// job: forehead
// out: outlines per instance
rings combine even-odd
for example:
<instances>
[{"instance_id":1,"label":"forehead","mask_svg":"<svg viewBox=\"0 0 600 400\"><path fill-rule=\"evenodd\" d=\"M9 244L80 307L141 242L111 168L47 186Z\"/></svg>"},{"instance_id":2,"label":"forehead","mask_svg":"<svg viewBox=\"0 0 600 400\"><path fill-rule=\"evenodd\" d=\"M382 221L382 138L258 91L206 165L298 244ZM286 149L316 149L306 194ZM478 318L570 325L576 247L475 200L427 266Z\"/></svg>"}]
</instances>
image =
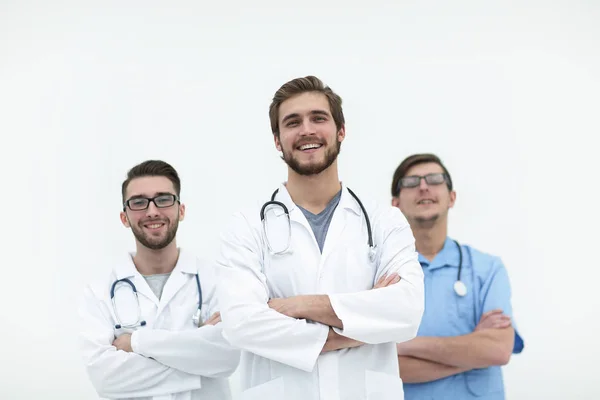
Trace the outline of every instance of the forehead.
<instances>
[{"instance_id":1,"label":"forehead","mask_svg":"<svg viewBox=\"0 0 600 400\"><path fill-rule=\"evenodd\" d=\"M434 173L442 173L444 172L442 168L439 164L432 162L426 162L428 163L423 163L412 166L407 172L404 176L423 176L427 174Z\"/></svg>"},{"instance_id":2,"label":"forehead","mask_svg":"<svg viewBox=\"0 0 600 400\"><path fill-rule=\"evenodd\" d=\"M305 115L316 110L326 111L327 113L331 113L330 106L327 98L324 94L317 92L305 92L290 98L281 103L279 110L279 122L288 115L293 114Z\"/></svg>"},{"instance_id":3,"label":"forehead","mask_svg":"<svg viewBox=\"0 0 600 400\"><path fill-rule=\"evenodd\" d=\"M142 196L151 197L159 193L171 193L175 194L175 189L173 183L167 178L163 176L143 176L145 177L133 178L127 187L125 197L128 198L135 196Z\"/></svg>"}]
</instances>

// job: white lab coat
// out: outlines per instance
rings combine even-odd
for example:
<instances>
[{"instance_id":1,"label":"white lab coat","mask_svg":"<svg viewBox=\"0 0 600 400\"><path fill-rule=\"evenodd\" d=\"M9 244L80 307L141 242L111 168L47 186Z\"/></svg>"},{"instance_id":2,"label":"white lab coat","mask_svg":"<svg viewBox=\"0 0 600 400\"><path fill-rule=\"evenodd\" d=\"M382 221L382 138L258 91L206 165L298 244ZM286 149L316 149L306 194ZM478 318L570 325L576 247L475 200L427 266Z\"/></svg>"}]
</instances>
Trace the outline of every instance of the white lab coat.
<instances>
[{"instance_id":1,"label":"white lab coat","mask_svg":"<svg viewBox=\"0 0 600 400\"><path fill-rule=\"evenodd\" d=\"M415 248L412 232L405 218L398 209L390 206L379 206L363 201L370 219L378 256L374 263L369 262L366 225L362 209L345 187L332 219L321 254L311 228L301 210L293 202L282 184L275 199L286 205L289 211L292 229L292 254L271 255L266 246L260 220L261 203L235 214L222 235L222 247L218 263L219 282L217 291L221 308L224 336L234 345L244 350L240 366L242 394L240 400L359 400L403 400L403 394L395 343L415 338L424 310L424 278ZM323 324L288 317L269 308L267 303L270 298L281 298L307 294L328 294L334 310L343 323L344 329L335 329L339 334L367 343L361 347L320 354L325 343L329 328ZM370 290L380 276L396 271L402 278L399 283L382 289ZM279 231L269 230L270 237L287 239L287 231L280 227Z\"/></svg>"},{"instance_id":2,"label":"white lab coat","mask_svg":"<svg viewBox=\"0 0 600 400\"><path fill-rule=\"evenodd\" d=\"M156 400L231 399L228 378L238 367L240 351L230 346L222 336L221 323L213 326L194 327L192 317L198 306L198 291L194 273L199 274L203 298L202 317L205 322L218 308L215 294L215 278L213 266L199 261L193 254L181 249L177 264L166 283L159 301L143 277L135 268L130 253L120 260L107 278L86 287L80 307L81 327L81 349L87 374L100 397L115 399L152 399ZM115 328L116 320L110 296L110 289L113 281L128 277L137 288L143 318L147 321L147 325L133 330ZM132 291L127 288L118 290L117 303L119 315L126 322L137 316L137 309L134 305ZM112 345L113 340L125 332L131 333L132 353L118 350Z\"/></svg>"}]
</instances>

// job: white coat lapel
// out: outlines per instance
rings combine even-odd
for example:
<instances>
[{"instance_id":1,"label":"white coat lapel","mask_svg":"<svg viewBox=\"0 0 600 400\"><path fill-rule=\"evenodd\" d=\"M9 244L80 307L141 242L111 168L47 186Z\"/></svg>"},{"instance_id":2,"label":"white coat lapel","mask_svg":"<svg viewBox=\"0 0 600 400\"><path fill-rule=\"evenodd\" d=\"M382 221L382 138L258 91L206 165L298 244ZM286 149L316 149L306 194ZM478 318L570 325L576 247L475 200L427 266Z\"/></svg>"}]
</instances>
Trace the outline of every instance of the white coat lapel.
<instances>
[{"instance_id":1,"label":"white coat lapel","mask_svg":"<svg viewBox=\"0 0 600 400\"><path fill-rule=\"evenodd\" d=\"M133 262L133 254L127 254L127 258L119 263L115 269L116 279L121 279L128 278L135 286L139 296L143 296L150 300L157 308L159 304L159 300L149 286L146 281L136 268Z\"/></svg>"},{"instance_id":2,"label":"white coat lapel","mask_svg":"<svg viewBox=\"0 0 600 400\"><path fill-rule=\"evenodd\" d=\"M352 213L360 215L360 207L352 196L342 184L342 191L339 203L335 211L326 235L323 250L323 261L334 251L336 247L343 239L344 232L348 225L348 219L352 216L348 213Z\"/></svg>"},{"instance_id":3,"label":"white coat lapel","mask_svg":"<svg viewBox=\"0 0 600 400\"><path fill-rule=\"evenodd\" d=\"M195 279L195 275L198 271L197 259L192 254L182 250L180 250L180 254L177 263L165 285L163 290L157 312L157 317L181 289L185 285L191 280Z\"/></svg>"},{"instance_id":4,"label":"white coat lapel","mask_svg":"<svg viewBox=\"0 0 600 400\"><path fill-rule=\"evenodd\" d=\"M317 243L309 223L303 213L292 200L287 189L283 183L279 188L276 198L276 200L281 202L287 207L289 214L290 218L290 222L293 226L294 224L298 224L302 225L313 238L314 243L315 247L319 247ZM275 215L279 216L285 212L280 207L274 209ZM292 235L292 242L293 240L293 233Z\"/></svg>"}]
</instances>

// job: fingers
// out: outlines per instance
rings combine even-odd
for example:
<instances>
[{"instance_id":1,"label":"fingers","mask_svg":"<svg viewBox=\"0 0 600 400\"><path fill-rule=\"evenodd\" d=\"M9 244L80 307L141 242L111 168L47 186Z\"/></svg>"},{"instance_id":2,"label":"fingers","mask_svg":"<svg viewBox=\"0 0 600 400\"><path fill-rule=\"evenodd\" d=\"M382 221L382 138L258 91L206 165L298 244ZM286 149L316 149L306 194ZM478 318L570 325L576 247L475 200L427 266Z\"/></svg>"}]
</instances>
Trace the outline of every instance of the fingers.
<instances>
[{"instance_id":1,"label":"fingers","mask_svg":"<svg viewBox=\"0 0 600 400\"><path fill-rule=\"evenodd\" d=\"M394 273L387 277L385 281L385 285L386 287L391 284L397 283L399 280L399 275Z\"/></svg>"},{"instance_id":2,"label":"fingers","mask_svg":"<svg viewBox=\"0 0 600 400\"><path fill-rule=\"evenodd\" d=\"M276 298L272 298L274 299L270 299L267 303L269 307L273 309L277 309L278 306L282 303L281 300L282 299Z\"/></svg>"},{"instance_id":3,"label":"fingers","mask_svg":"<svg viewBox=\"0 0 600 400\"><path fill-rule=\"evenodd\" d=\"M221 322L221 319L220 312L217 311L210 317L208 321L205 322L205 325L215 325L220 322Z\"/></svg>"},{"instance_id":4,"label":"fingers","mask_svg":"<svg viewBox=\"0 0 600 400\"><path fill-rule=\"evenodd\" d=\"M511 318L507 316L503 315L498 318L493 319L493 325L491 325L495 328L505 328L511 326Z\"/></svg>"},{"instance_id":5,"label":"fingers","mask_svg":"<svg viewBox=\"0 0 600 400\"><path fill-rule=\"evenodd\" d=\"M392 284L398 283L399 282L401 278L400 277L397 273L393 273L388 276L389 275L384 275L379 279L373 289L386 287Z\"/></svg>"},{"instance_id":6,"label":"fingers","mask_svg":"<svg viewBox=\"0 0 600 400\"><path fill-rule=\"evenodd\" d=\"M492 315L499 314L501 314L503 311L500 309L495 309L487 312L482 315L481 320L482 320Z\"/></svg>"},{"instance_id":7,"label":"fingers","mask_svg":"<svg viewBox=\"0 0 600 400\"><path fill-rule=\"evenodd\" d=\"M510 317L506 315L499 313L494 313L482 318L480 322L477 326L475 330L491 329L496 328L494 329L499 329L508 327L512 325Z\"/></svg>"},{"instance_id":8,"label":"fingers","mask_svg":"<svg viewBox=\"0 0 600 400\"><path fill-rule=\"evenodd\" d=\"M376 283L374 286L374 288L384 287L383 286L383 285L387 277L387 276L385 273Z\"/></svg>"}]
</instances>

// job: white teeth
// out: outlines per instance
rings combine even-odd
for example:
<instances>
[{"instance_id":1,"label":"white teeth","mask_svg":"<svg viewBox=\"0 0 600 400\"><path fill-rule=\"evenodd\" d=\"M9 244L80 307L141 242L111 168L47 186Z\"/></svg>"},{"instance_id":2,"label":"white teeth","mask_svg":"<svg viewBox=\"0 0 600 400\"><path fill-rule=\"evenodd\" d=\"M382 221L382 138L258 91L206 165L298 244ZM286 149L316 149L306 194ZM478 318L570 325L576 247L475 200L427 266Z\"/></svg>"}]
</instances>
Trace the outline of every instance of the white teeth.
<instances>
[{"instance_id":1,"label":"white teeth","mask_svg":"<svg viewBox=\"0 0 600 400\"><path fill-rule=\"evenodd\" d=\"M431 200L422 200L417 203L419 204L431 204L434 202Z\"/></svg>"},{"instance_id":2,"label":"white teeth","mask_svg":"<svg viewBox=\"0 0 600 400\"><path fill-rule=\"evenodd\" d=\"M147 225L148 228L152 229L156 229L162 226L162 224L150 224L152 225Z\"/></svg>"},{"instance_id":3,"label":"white teeth","mask_svg":"<svg viewBox=\"0 0 600 400\"><path fill-rule=\"evenodd\" d=\"M320 144L308 144L300 146L300 150L304 150L309 149L322 147L321 146Z\"/></svg>"}]
</instances>

